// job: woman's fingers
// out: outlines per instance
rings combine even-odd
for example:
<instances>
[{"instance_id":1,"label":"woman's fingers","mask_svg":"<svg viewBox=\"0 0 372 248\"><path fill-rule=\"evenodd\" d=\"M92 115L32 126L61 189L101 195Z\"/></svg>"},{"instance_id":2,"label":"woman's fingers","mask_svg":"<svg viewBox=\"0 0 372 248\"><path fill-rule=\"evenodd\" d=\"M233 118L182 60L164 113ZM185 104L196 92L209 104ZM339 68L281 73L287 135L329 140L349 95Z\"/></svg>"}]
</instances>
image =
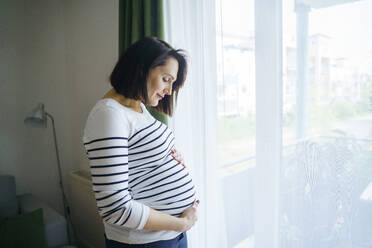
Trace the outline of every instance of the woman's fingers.
<instances>
[{"instance_id":1,"label":"woman's fingers","mask_svg":"<svg viewBox=\"0 0 372 248\"><path fill-rule=\"evenodd\" d=\"M178 162L180 160L179 155L177 152L173 152L172 154L173 158L177 160Z\"/></svg>"},{"instance_id":2,"label":"woman's fingers","mask_svg":"<svg viewBox=\"0 0 372 248\"><path fill-rule=\"evenodd\" d=\"M186 166L184 164L184 160L181 154L179 153L178 152L176 149L173 149L171 150L173 158L176 160L186 168Z\"/></svg>"}]
</instances>

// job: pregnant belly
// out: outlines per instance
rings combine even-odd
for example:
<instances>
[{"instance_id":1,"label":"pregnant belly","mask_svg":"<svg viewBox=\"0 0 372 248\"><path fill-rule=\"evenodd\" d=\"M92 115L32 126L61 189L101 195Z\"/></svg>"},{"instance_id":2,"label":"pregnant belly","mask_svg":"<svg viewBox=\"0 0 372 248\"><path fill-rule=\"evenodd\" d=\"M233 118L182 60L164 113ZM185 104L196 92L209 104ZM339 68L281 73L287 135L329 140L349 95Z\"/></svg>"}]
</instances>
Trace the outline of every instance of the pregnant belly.
<instances>
[{"instance_id":1,"label":"pregnant belly","mask_svg":"<svg viewBox=\"0 0 372 248\"><path fill-rule=\"evenodd\" d=\"M156 210L164 212L176 216L180 215L187 208L192 205L195 200L195 187L191 177L186 168L185 168L170 156L168 162L157 167L146 171L142 173L134 179L129 178L129 186L132 191L132 195L133 199L146 205Z\"/></svg>"}]
</instances>

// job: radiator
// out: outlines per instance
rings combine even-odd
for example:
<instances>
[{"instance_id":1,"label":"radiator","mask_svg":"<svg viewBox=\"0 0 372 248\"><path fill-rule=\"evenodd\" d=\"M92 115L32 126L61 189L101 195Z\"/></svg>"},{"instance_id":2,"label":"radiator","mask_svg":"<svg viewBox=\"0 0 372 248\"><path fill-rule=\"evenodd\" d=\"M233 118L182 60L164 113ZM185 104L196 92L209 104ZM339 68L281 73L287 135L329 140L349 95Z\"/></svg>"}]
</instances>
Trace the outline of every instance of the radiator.
<instances>
[{"instance_id":1,"label":"radiator","mask_svg":"<svg viewBox=\"0 0 372 248\"><path fill-rule=\"evenodd\" d=\"M101 218L98 213L96 203L92 189L91 177L88 171L80 170L70 172L69 177L69 200L71 220L73 227L75 236L80 247L89 248L105 248L104 234L104 230Z\"/></svg>"}]
</instances>

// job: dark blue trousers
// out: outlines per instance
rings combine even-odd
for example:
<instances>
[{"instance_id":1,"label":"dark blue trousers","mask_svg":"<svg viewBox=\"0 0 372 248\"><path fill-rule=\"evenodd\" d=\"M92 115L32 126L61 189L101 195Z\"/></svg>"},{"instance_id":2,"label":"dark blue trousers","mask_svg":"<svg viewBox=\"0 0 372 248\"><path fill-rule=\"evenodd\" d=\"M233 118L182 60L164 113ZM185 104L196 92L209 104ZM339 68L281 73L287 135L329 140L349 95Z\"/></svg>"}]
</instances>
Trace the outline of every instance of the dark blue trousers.
<instances>
[{"instance_id":1,"label":"dark blue trousers","mask_svg":"<svg viewBox=\"0 0 372 248\"><path fill-rule=\"evenodd\" d=\"M107 239L105 235L106 248L187 248L187 240L186 231L175 238L170 240L163 240L149 243L145 244L127 244Z\"/></svg>"}]
</instances>

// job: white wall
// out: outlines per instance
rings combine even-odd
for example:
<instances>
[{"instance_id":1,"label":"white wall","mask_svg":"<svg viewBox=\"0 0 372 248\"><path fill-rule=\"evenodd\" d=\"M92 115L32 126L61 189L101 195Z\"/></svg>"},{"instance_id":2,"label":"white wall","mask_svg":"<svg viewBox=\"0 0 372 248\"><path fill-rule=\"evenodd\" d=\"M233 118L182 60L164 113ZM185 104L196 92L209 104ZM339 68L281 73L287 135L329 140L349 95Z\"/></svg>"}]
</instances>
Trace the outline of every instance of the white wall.
<instances>
[{"instance_id":1,"label":"white wall","mask_svg":"<svg viewBox=\"0 0 372 248\"><path fill-rule=\"evenodd\" d=\"M118 58L118 0L105 1L97 0L66 0L65 9L66 40L67 72L67 79L71 85L69 94L72 98L74 105L71 109L71 115L74 121L70 131L73 138L74 149L72 151L72 155L74 162L88 169L87 159L81 141L82 131L89 111L98 99L102 97L111 87L108 80L111 72Z\"/></svg>"},{"instance_id":2,"label":"white wall","mask_svg":"<svg viewBox=\"0 0 372 248\"><path fill-rule=\"evenodd\" d=\"M57 168L52 129L50 124L47 129L30 129L23 124L23 119L33 109L37 102L44 102L47 111L54 115L65 187L67 192L67 175L70 170L88 167L81 141L82 132L86 118L92 105L109 89L108 77L117 58L118 44L118 1L82 0L1 0L0 5L0 139L0 174L13 174L16 178L18 194L29 192L34 194L62 212L62 204L58 181Z\"/></svg>"},{"instance_id":3,"label":"white wall","mask_svg":"<svg viewBox=\"0 0 372 248\"><path fill-rule=\"evenodd\" d=\"M23 78L20 72L22 65L22 52L24 36L24 5L23 1L12 1L0 1L0 172L6 171L10 174L19 174L22 168L14 165L22 163L24 150L24 139L25 131L23 127L23 120L19 114L22 110L22 105L20 99L24 98L21 82Z\"/></svg>"}]
</instances>

